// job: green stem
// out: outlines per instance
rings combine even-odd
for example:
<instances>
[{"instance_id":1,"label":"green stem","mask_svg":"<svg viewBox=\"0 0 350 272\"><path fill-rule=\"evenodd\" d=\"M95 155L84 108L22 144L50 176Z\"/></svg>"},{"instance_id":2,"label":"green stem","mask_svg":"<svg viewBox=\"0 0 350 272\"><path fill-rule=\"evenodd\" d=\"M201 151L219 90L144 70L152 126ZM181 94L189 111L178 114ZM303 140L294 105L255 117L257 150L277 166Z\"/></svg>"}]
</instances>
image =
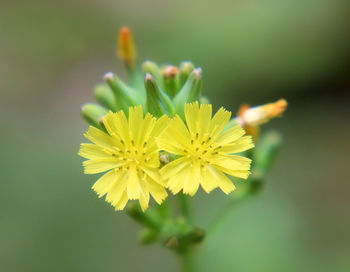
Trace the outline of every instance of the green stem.
<instances>
[{"instance_id":1,"label":"green stem","mask_svg":"<svg viewBox=\"0 0 350 272\"><path fill-rule=\"evenodd\" d=\"M126 63L126 68L129 81L130 85L136 88L136 89L143 88L143 80L141 75L137 69L134 65L127 65Z\"/></svg>"},{"instance_id":2,"label":"green stem","mask_svg":"<svg viewBox=\"0 0 350 272\"><path fill-rule=\"evenodd\" d=\"M195 259L195 251L194 253L193 249L189 249L184 252L184 253L180 255L181 259L181 271L184 272L195 272L197 271Z\"/></svg>"},{"instance_id":3,"label":"green stem","mask_svg":"<svg viewBox=\"0 0 350 272\"><path fill-rule=\"evenodd\" d=\"M181 193L179 194L180 206L182 214L186 220L188 224L192 223L193 218L192 217L192 213L189 200L187 195Z\"/></svg>"}]
</instances>

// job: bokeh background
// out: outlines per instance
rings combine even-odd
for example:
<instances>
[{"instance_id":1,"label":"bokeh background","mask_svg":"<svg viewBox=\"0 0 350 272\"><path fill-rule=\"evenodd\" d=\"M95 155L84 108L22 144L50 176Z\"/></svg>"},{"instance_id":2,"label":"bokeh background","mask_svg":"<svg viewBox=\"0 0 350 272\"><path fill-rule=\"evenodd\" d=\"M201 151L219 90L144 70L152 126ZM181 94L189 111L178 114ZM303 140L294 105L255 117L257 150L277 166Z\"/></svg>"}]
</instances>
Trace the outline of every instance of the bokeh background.
<instances>
[{"instance_id":1,"label":"bokeh background","mask_svg":"<svg viewBox=\"0 0 350 272\"><path fill-rule=\"evenodd\" d=\"M350 271L350 196L349 154L350 80L350 3L346 0L241 0L211 1L207 0L179 1L45 0L0 0L0 168L1 178L0 201L0 271L178 271L177 258L157 245L146 247L139 245L137 237L139 227L123 213L117 213L104 201L97 198L90 188L96 177L82 175L81 159L77 155L79 144L83 140L82 133L88 126L80 118L80 104L93 100L92 89L108 70L125 76L120 62L115 57L116 30L123 25L129 25L134 32L140 60L152 59L158 62L178 64L181 60L191 60L204 69L204 91L212 97L215 109L222 105L235 112L241 103L256 105L285 98L289 101L289 108L282 119L277 119L265 126L264 131L274 127L284 134L284 145L269 177L264 191L258 196L235 208L228 221L202 249L199 256L201 271L328 271L341 272ZM195 197L196 221L204 227L228 198L221 193L217 192L210 195L200 194Z\"/></svg>"}]
</instances>

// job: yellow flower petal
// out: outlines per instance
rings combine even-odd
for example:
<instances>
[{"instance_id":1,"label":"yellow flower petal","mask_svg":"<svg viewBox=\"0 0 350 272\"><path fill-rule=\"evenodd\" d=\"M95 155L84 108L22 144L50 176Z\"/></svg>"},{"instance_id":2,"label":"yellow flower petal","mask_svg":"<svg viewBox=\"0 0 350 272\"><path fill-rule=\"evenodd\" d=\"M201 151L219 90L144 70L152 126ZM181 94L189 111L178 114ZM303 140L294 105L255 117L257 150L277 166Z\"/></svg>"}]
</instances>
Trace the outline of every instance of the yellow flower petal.
<instances>
[{"instance_id":1,"label":"yellow flower petal","mask_svg":"<svg viewBox=\"0 0 350 272\"><path fill-rule=\"evenodd\" d=\"M149 191L154 199L160 205L167 196L167 193L164 187L158 183L157 183L151 179L148 179L147 182L149 190Z\"/></svg>"},{"instance_id":2,"label":"yellow flower petal","mask_svg":"<svg viewBox=\"0 0 350 272\"><path fill-rule=\"evenodd\" d=\"M190 168L185 168L176 175L170 178L167 184L167 188L174 194L176 194L182 190L183 189L185 180L190 177Z\"/></svg>"},{"instance_id":3,"label":"yellow flower petal","mask_svg":"<svg viewBox=\"0 0 350 272\"><path fill-rule=\"evenodd\" d=\"M137 174L136 170L134 166L131 166L131 169L129 169L127 175L128 175L127 182L127 190L128 198L132 200L135 199L139 199L140 197L141 188L139 178Z\"/></svg>"},{"instance_id":4,"label":"yellow flower petal","mask_svg":"<svg viewBox=\"0 0 350 272\"><path fill-rule=\"evenodd\" d=\"M119 176L115 174L115 170L111 170L98 179L92 187L92 189L96 191L99 196L100 197L101 197L107 193L114 184L116 182L118 182L119 178Z\"/></svg>"},{"instance_id":5,"label":"yellow flower petal","mask_svg":"<svg viewBox=\"0 0 350 272\"><path fill-rule=\"evenodd\" d=\"M212 105L210 104L202 105L204 104L200 105L199 116L199 124L198 133L199 131L200 135L204 135L207 132L211 122L212 112Z\"/></svg>"},{"instance_id":6,"label":"yellow flower petal","mask_svg":"<svg viewBox=\"0 0 350 272\"><path fill-rule=\"evenodd\" d=\"M245 136L243 137L242 137L231 144L229 144L223 145L219 152L221 152L229 154L234 153L239 153L245 151L254 147L253 141L252 140L252 136Z\"/></svg>"},{"instance_id":7,"label":"yellow flower petal","mask_svg":"<svg viewBox=\"0 0 350 272\"><path fill-rule=\"evenodd\" d=\"M130 107L129 112L129 129L131 136L132 134L132 140L133 138L135 142L137 138L139 132L140 126L143 120L143 113L141 105L136 107Z\"/></svg>"},{"instance_id":8,"label":"yellow flower petal","mask_svg":"<svg viewBox=\"0 0 350 272\"><path fill-rule=\"evenodd\" d=\"M185 177L183 189L183 193L187 194L191 196L192 196L197 192L199 185L201 182L200 165L194 165L191 167L190 174Z\"/></svg>"},{"instance_id":9,"label":"yellow flower petal","mask_svg":"<svg viewBox=\"0 0 350 272\"><path fill-rule=\"evenodd\" d=\"M106 201L112 204L112 206L115 206L120 200L124 193L126 193L127 179L125 173L117 173L116 177L116 181L114 183L109 189L106 197Z\"/></svg>"},{"instance_id":10,"label":"yellow flower petal","mask_svg":"<svg viewBox=\"0 0 350 272\"><path fill-rule=\"evenodd\" d=\"M190 133L196 134L194 133L198 132L196 130L198 120L199 110L198 102L194 102L196 103L186 103L184 109L185 117L188 129L189 129Z\"/></svg>"},{"instance_id":11,"label":"yellow flower petal","mask_svg":"<svg viewBox=\"0 0 350 272\"><path fill-rule=\"evenodd\" d=\"M115 210L123 210L125 207L128 201L128 197L126 192L124 192L121 197L119 201L118 202L114 204L115 208Z\"/></svg>"},{"instance_id":12,"label":"yellow flower petal","mask_svg":"<svg viewBox=\"0 0 350 272\"><path fill-rule=\"evenodd\" d=\"M176 175L184 168L187 167L189 167L189 165L188 161L186 157L182 157L180 158L175 160L165 165L160 171L162 178L162 179L167 180Z\"/></svg>"},{"instance_id":13,"label":"yellow flower petal","mask_svg":"<svg viewBox=\"0 0 350 272\"><path fill-rule=\"evenodd\" d=\"M121 163L114 158L110 158L106 156L106 158L97 159L89 160L83 162L84 169L84 173L87 174L93 174L105 172L111 169L121 166Z\"/></svg>"},{"instance_id":14,"label":"yellow flower petal","mask_svg":"<svg viewBox=\"0 0 350 272\"><path fill-rule=\"evenodd\" d=\"M107 150L102 147L92 144L82 143L80 147L80 149L78 155L84 158L89 159L99 159L109 157L113 158L112 157L112 153L107 151Z\"/></svg>"},{"instance_id":15,"label":"yellow flower petal","mask_svg":"<svg viewBox=\"0 0 350 272\"><path fill-rule=\"evenodd\" d=\"M208 167L204 167L201 171L202 171L202 175L201 186L206 193L209 193L214 189L218 187L218 185L214 178L213 177L209 172L208 174Z\"/></svg>"},{"instance_id":16,"label":"yellow flower petal","mask_svg":"<svg viewBox=\"0 0 350 272\"><path fill-rule=\"evenodd\" d=\"M112 150L112 148L115 144L115 142L112 137L111 137L105 133L98 129L92 126L90 126L88 130L85 134L84 136L88 139L95 144L104 148L110 151Z\"/></svg>"},{"instance_id":17,"label":"yellow flower petal","mask_svg":"<svg viewBox=\"0 0 350 272\"><path fill-rule=\"evenodd\" d=\"M224 129L229 121L229 120L231 116L231 112L226 111L224 108L220 108L211 121L209 129L211 132L211 136L213 139L217 139L215 138L220 135L220 134Z\"/></svg>"},{"instance_id":18,"label":"yellow flower petal","mask_svg":"<svg viewBox=\"0 0 350 272\"><path fill-rule=\"evenodd\" d=\"M216 140L220 145L223 145L232 143L236 141L245 134L245 132L243 128L239 125L237 125L233 127L222 133Z\"/></svg>"},{"instance_id":19,"label":"yellow flower petal","mask_svg":"<svg viewBox=\"0 0 350 272\"><path fill-rule=\"evenodd\" d=\"M234 190L235 190L235 187L231 180L224 174L220 171L217 170L212 167L208 167L208 173L213 177L211 178L216 180L219 187L225 194L228 194Z\"/></svg>"}]
</instances>

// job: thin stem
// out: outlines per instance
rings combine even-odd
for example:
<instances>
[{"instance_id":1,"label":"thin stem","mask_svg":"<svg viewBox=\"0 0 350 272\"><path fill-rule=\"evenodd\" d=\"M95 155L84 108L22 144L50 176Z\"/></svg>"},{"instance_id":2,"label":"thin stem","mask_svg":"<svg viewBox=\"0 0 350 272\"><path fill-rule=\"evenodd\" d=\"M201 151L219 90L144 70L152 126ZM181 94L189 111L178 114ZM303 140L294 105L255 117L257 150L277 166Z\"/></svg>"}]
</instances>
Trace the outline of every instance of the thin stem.
<instances>
[{"instance_id":1,"label":"thin stem","mask_svg":"<svg viewBox=\"0 0 350 272\"><path fill-rule=\"evenodd\" d=\"M184 217L189 225L193 221L191 208L190 206L190 202L187 195L180 193L179 195L180 205L181 211Z\"/></svg>"},{"instance_id":2,"label":"thin stem","mask_svg":"<svg viewBox=\"0 0 350 272\"><path fill-rule=\"evenodd\" d=\"M181 271L184 272L195 272L197 271L195 259L195 253L193 247L191 250L191 248L187 250L182 254L180 255L181 259Z\"/></svg>"},{"instance_id":3,"label":"thin stem","mask_svg":"<svg viewBox=\"0 0 350 272\"><path fill-rule=\"evenodd\" d=\"M140 74L135 66L135 65L126 64L126 68L128 76L129 81L132 86L136 88L142 88L143 86L143 80Z\"/></svg>"}]
</instances>

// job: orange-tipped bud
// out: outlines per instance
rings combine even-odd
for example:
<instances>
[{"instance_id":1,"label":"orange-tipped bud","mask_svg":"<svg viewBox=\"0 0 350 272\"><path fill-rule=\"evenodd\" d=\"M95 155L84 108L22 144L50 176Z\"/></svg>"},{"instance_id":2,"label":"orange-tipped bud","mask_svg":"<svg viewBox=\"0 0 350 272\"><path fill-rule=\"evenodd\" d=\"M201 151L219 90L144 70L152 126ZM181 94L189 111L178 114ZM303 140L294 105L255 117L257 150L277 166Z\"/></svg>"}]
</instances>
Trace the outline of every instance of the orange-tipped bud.
<instances>
[{"instance_id":1,"label":"orange-tipped bud","mask_svg":"<svg viewBox=\"0 0 350 272\"><path fill-rule=\"evenodd\" d=\"M254 107L247 107L247 105L241 106L243 107L239 110L238 117L238 121L243 127L248 126L258 126L269 121L271 119L277 117L281 117L287 106L287 100L283 99L278 100L278 101L260 106Z\"/></svg>"},{"instance_id":2,"label":"orange-tipped bud","mask_svg":"<svg viewBox=\"0 0 350 272\"><path fill-rule=\"evenodd\" d=\"M118 37L117 55L125 64L129 65L133 65L136 58L136 52L135 45L134 45L132 33L128 27L122 27L119 32Z\"/></svg>"},{"instance_id":3,"label":"orange-tipped bud","mask_svg":"<svg viewBox=\"0 0 350 272\"><path fill-rule=\"evenodd\" d=\"M175 66L168 65L170 66L166 66L163 70L162 68L162 74L165 76L163 77L170 78L174 78L179 72L178 68Z\"/></svg>"}]
</instances>

